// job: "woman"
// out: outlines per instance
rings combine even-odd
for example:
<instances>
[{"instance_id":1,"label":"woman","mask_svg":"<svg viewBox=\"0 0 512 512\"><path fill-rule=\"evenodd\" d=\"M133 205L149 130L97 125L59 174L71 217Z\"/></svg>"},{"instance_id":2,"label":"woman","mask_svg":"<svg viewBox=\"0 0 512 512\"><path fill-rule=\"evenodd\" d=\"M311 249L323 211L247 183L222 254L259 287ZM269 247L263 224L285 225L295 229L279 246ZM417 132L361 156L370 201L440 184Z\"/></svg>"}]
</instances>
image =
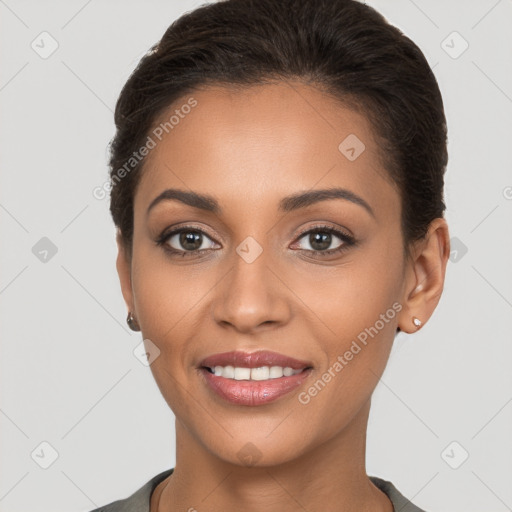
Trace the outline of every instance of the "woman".
<instances>
[{"instance_id":1,"label":"woman","mask_svg":"<svg viewBox=\"0 0 512 512\"><path fill-rule=\"evenodd\" d=\"M117 268L132 330L142 331L149 364L161 392L176 418L176 466L154 477L130 497L97 509L103 511L298 511L420 511L391 482L365 473L366 430L372 394L383 372L397 331L414 333L429 320L442 294L449 249L448 227L444 218L443 177L447 162L446 125L441 95L435 78L419 48L371 7L352 0L226 0L200 7L177 20L138 65L121 92L115 111L117 131L111 145L111 212L117 228Z\"/></svg>"}]
</instances>

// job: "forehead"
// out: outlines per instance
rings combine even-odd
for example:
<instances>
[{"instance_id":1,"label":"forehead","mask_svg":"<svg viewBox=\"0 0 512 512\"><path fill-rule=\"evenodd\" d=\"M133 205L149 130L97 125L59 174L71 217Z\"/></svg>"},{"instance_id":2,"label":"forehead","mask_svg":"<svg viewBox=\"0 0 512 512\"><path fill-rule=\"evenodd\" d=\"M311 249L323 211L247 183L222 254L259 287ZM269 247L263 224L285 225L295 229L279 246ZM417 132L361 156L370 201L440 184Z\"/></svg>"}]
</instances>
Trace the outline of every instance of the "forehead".
<instances>
[{"instance_id":1,"label":"forehead","mask_svg":"<svg viewBox=\"0 0 512 512\"><path fill-rule=\"evenodd\" d=\"M351 189L385 210L397 199L397 193L381 163L381 154L371 125L366 116L351 109L314 87L295 82L281 82L240 88L211 86L187 94L174 103L159 117L151 134L154 144L145 165L135 198L135 209L149 205L156 195L166 188L178 188L207 193L227 202L245 200L247 207L278 202L279 198L300 190L341 186Z\"/></svg>"}]
</instances>

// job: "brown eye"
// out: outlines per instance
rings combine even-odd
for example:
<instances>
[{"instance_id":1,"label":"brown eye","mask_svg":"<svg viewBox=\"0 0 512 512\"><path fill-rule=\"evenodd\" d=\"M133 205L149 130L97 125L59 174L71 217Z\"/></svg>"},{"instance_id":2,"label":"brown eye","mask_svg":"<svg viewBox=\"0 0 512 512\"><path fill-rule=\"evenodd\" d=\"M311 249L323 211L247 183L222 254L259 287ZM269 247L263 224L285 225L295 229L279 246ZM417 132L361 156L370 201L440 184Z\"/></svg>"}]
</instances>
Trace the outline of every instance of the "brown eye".
<instances>
[{"instance_id":1,"label":"brown eye","mask_svg":"<svg viewBox=\"0 0 512 512\"><path fill-rule=\"evenodd\" d=\"M355 245L355 239L351 236L329 226L318 226L300 234L299 240L305 239L305 248L299 249L299 250L315 254L321 256L339 253L349 248L350 246Z\"/></svg>"},{"instance_id":2,"label":"brown eye","mask_svg":"<svg viewBox=\"0 0 512 512\"><path fill-rule=\"evenodd\" d=\"M194 228L183 227L178 229L162 234L156 244L164 246L166 250L173 254L178 254L182 256L196 255L201 252L213 249L214 241L201 230Z\"/></svg>"},{"instance_id":3,"label":"brown eye","mask_svg":"<svg viewBox=\"0 0 512 512\"><path fill-rule=\"evenodd\" d=\"M199 250L202 244L202 235L198 232L186 231L182 231L177 234L178 238L178 244L182 247L188 251Z\"/></svg>"},{"instance_id":4,"label":"brown eye","mask_svg":"<svg viewBox=\"0 0 512 512\"><path fill-rule=\"evenodd\" d=\"M333 233L322 232L316 231L318 232L312 232L304 236L306 239L310 247L309 248L310 250L319 251L324 251L328 250L333 242ZM339 247L342 243L338 243L338 246L334 247L335 248Z\"/></svg>"}]
</instances>

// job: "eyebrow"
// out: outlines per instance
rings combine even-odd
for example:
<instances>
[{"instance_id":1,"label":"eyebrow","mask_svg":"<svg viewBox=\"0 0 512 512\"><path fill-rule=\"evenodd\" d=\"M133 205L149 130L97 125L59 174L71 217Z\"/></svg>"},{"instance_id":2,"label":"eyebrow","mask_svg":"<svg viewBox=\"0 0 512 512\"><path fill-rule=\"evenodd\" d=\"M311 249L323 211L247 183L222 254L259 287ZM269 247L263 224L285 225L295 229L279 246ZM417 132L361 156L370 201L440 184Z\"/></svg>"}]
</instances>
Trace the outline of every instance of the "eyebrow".
<instances>
[{"instance_id":1,"label":"eyebrow","mask_svg":"<svg viewBox=\"0 0 512 512\"><path fill-rule=\"evenodd\" d=\"M278 208L280 212L289 212L310 206L322 201L334 199L340 199L348 201L361 206L372 216L375 218L375 213L369 204L362 198L350 190L342 188L330 188L328 189L318 189L300 192L285 197L280 200ZM148 215L151 210L158 204L163 201L175 200L190 206L219 215L223 212L218 202L213 196L177 189L166 189L154 199L149 206L146 213Z\"/></svg>"}]
</instances>

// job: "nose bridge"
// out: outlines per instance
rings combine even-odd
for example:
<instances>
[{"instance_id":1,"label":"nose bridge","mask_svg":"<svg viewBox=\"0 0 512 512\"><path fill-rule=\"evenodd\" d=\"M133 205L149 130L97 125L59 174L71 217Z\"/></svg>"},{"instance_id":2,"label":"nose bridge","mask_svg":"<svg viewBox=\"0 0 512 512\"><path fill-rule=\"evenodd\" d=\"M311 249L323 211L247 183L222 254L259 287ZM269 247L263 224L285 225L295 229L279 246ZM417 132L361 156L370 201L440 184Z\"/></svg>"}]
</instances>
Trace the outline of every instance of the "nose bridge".
<instances>
[{"instance_id":1,"label":"nose bridge","mask_svg":"<svg viewBox=\"0 0 512 512\"><path fill-rule=\"evenodd\" d=\"M258 242L255 237L247 236L239 245L235 247L232 256L232 270L226 275L224 285L217 299L217 303L215 307L215 318L218 323L228 323L240 330L246 331L268 322L284 322L289 311L283 287L270 269L274 264L275 260L266 241ZM258 237L263 239L263 234Z\"/></svg>"},{"instance_id":2,"label":"nose bridge","mask_svg":"<svg viewBox=\"0 0 512 512\"><path fill-rule=\"evenodd\" d=\"M235 249L235 253L233 256L233 266L232 279L236 280L240 286L241 291L248 286L249 288L257 286L259 293L263 291L268 292L268 275L269 273L268 266L272 264L273 258L266 240L259 242L251 236L247 236ZM262 236L258 237L261 241Z\"/></svg>"}]
</instances>

